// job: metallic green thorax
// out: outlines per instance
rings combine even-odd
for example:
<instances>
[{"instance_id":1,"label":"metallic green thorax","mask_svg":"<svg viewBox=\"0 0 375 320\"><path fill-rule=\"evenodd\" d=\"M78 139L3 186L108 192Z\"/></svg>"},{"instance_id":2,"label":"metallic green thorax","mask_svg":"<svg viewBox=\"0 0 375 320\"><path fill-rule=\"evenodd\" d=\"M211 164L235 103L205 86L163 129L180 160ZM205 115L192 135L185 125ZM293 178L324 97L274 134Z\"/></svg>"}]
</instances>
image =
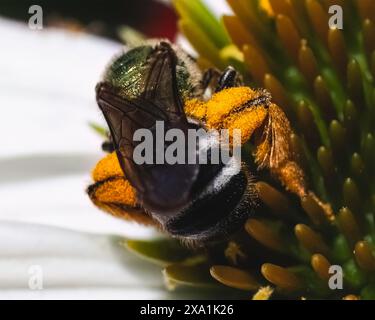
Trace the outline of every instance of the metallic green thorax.
<instances>
[{"instance_id":1,"label":"metallic green thorax","mask_svg":"<svg viewBox=\"0 0 375 320\"><path fill-rule=\"evenodd\" d=\"M120 94L122 94L127 97L135 97L139 96L144 85L146 70L148 67L148 58L154 48L151 44L137 47L126 52L117 57L109 66L106 71L104 76L104 80L112 84L115 88L119 89ZM188 61L190 59L186 54L182 53L177 53L178 57L177 74L177 83L181 96L185 99L189 99L197 96L201 93L200 86L200 71L193 66L193 63Z\"/></svg>"}]
</instances>

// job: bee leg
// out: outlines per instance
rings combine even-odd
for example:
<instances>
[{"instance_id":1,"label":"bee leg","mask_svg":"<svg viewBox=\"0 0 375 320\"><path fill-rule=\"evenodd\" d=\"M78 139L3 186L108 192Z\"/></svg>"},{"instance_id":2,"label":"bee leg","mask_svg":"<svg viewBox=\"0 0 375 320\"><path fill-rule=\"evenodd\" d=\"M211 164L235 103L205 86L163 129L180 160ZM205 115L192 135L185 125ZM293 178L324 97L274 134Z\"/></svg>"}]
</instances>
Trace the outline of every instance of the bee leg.
<instances>
[{"instance_id":1,"label":"bee leg","mask_svg":"<svg viewBox=\"0 0 375 320\"><path fill-rule=\"evenodd\" d=\"M241 86L242 82L242 80L240 75L237 70L230 66L228 66L221 75L218 81L218 84L216 88L216 93L225 89L234 87Z\"/></svg>"},{"instance_id":2,"label":"bee leg","mask_svg":"<svg viewBox=\"0 0 375 320\"><path fill-rule=\"evenodd\" d=\"M117 158L116 153L111 153L98 162L92 173L93 182L87 189L87 193L94 205L106 212L114 216L122 219L134 221L146 225L152 225L159 228L159 224L148 214L143 209L137 201L136 192L124 175Z\"/></svg>"}]
</instances>

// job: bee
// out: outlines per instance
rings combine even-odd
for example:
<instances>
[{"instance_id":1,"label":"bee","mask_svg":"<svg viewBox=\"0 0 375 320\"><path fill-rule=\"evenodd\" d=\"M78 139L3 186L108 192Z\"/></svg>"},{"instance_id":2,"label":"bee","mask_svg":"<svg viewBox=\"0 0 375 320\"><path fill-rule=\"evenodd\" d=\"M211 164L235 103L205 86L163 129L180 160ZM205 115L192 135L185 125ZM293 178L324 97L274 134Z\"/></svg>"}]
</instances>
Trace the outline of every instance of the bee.
<instances>
[{"instance_id":1,"label":"bee","mask_svg":"<svg viewBox=\"0 0 375 320\"><path fill-rule=\"evenodd\" d=\"M110 134L110 153L96 165L92 174L94 183L88 187L88 195L96 206L118 217L156 226L172 236L189 242L204 243L224 238L236 231L255 210L258 199L253 177L248 165L242 162L240 170L229 170L238 165L234 160L227 163L213 164L186 163L180 164L136 164L132 156L137 144L132 140L136 130L145 128L153 132L157 121L163 121L167 129L178 129L186 134L189 129L227 129L231 132L240 128L242 144L252 140L255 147L254 157L259 168L267 168L289 190L302 198L308 194L303 171L294 159L289 139L292 132L289 122L282 110L272 102L270 94L264 90L255 90L242 85L240 75L230 66L222 74L211 70L202 74L193 59L166 41L137 47L116 57L105 71L103 79L96 87L96 100L108 125ZM207 144L197 145L196 153L199 154L201 148L212 148L218 144ZM213 93L209 99L204 98L206 92L213 88Z\"/></svg>"}]
</instances>

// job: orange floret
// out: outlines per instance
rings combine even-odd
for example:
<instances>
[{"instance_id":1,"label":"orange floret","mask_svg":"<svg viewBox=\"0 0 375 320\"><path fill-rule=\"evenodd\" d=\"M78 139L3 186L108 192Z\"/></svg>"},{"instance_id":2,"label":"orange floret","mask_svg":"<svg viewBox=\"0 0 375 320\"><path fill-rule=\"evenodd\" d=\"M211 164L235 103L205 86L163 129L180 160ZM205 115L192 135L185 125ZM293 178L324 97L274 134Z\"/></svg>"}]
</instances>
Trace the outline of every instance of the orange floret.
<instances>
[{"instance_id":1,"label":"orange floret","mask_svg":"<svg viewBox=\"0 0 375 320\"><path fill-rule=\"evenodd\" d=\"M124 175L120 166L117 156L115 152L109 154L98 162L94 169L92 173L92 177L95 182L102 181L112 177L123 177Z\"/></svg>"}]
</instances>

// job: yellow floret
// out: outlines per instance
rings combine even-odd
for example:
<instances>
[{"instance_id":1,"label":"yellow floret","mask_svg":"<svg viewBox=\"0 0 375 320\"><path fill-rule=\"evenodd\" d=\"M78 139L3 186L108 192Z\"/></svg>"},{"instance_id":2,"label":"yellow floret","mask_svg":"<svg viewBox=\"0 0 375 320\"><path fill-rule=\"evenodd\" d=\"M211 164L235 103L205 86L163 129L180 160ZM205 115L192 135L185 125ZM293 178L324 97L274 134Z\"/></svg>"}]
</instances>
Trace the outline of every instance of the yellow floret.
<instances>
[{"instance_id":1,"label":"yellow floret","mask_svg":"<svg viewBox=\"0 0 375 320\"><path fill-rule=\"evenodd\" d=\"M254 295L252 299L255 300L269 300L272 295L274 290L269 286L265 286L267 287L261 287Z\"/></svg>"}]
</instances>

